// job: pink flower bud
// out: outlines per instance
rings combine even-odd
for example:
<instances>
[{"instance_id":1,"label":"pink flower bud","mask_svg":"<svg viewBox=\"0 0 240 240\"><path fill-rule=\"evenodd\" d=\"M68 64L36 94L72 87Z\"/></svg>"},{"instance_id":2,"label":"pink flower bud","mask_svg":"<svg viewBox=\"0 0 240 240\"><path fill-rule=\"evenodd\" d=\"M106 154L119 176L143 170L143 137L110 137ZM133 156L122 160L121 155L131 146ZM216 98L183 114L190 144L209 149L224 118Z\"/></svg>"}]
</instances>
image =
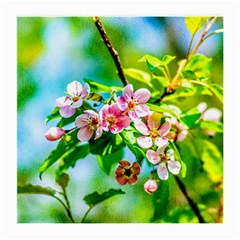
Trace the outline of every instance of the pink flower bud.
<instances>
[{"instance_id":1,"label":"pink flower bud","mask_svg":"<svg viewBox=\"0 0 240 240\"><path fill-rule=\"evenodd\" d=\"M65 131L61 128L55 127L51 127L47 132L45 135L46 139L50 141L54 141L60 139L65 133Z\"/></svg>"},{"instance_id":2,"label":"pink flower bud","mask_svg":"<svg viewBox=\"0 0 240 240\"><path fill-rule=\"evenodd\" d=\"M156 181L152 179L149 179L144 185L144 189L148 194L152 194L153 192L157 190L158 186Z\"/></svg>"}]
</instances>

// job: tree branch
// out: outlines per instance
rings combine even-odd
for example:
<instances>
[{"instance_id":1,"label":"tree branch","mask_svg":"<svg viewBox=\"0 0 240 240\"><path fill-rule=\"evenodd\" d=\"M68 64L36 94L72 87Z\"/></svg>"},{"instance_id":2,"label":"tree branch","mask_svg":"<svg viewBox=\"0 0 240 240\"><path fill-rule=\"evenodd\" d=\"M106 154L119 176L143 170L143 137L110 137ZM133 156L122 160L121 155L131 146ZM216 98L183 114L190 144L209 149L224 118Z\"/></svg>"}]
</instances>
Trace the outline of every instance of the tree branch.
<instances>
[{"instance_id":1,"label":"tree branch","mask_svg":"<svg viewBox=\"0 0 240 240\"><path fill-rule=\"evenodd\" d=\"M195 203L190 197L188 194L184 185L178 177L179 176L175 176L176 181L180 189L186 198L190 206L197 217L200 224L201 223L205 223L205 222L200 213L200 211Z\"/></svg>"},{"instance_id":2,"label":"tree branch","mask_svg":"<svg viewBox=\"0 0 240 240\"><path fill-rule=\"evenodd\" d=\"M114 48L110 41L99 17L93 17L93 19L98 30L104 42L114 61L118 71L118 75L120 78L124 86L126 86L128 83L126 78L123 72L123 70L118 53Z\"/></svg>"}]
</instances>

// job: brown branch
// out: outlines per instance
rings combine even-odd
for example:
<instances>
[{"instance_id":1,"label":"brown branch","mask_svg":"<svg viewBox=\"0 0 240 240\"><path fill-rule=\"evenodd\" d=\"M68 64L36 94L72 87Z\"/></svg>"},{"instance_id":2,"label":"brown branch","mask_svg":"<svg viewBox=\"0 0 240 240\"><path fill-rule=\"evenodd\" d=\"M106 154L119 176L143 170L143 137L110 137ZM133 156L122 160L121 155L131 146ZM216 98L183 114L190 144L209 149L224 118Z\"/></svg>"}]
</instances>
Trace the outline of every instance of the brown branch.
<instances>
[{"instance_id":1,"label":"brown branch","mask_svg":"<svg viewBox=\"0 0 240 240\"><path fill-rule=\"evenodd\" d=\"M179 176L175 176L176 181L180 189L186 198L190 206L197 217L200 224L201 223L205 223L204 219L203 218L200 213L200 211L195 203L190 197L186 190L185 186L184 185L178 177Z\"/></svg>"},{"instance_id":2,"label":"brown branch","mask_svg":"<svg viewBox=\"0 0 240 240\"><path fill-rule=\"evenodd\" d=\"M93 17L93 19L98 30L104 42L114 61L118 71L118 76L119 76L121 80L125 87L128 83L127 80L123 72L123 70L118 53L114 48L110 41L99 17Z\"/></svg>"}]
</instances>

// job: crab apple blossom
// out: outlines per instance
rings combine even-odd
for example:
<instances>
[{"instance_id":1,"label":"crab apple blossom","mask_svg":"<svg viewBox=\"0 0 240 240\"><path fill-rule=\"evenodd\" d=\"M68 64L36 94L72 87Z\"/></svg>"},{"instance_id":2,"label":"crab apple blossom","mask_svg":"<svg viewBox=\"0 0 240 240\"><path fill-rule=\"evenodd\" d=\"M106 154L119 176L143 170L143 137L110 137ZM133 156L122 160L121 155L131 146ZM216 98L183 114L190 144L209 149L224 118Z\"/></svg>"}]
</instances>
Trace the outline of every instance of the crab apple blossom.
<instances>
[{"instance_id":1,"label":"crab apple blossom","mask_svg":"<svg viewBox=\"0 0 240 240\"><path fill-rule=\"evenodd\" d=\"M181 166L180 162L174 160L174 151L171 149L169 149L165 154L161 155L161 159L157 169L157 173L160 179L163 180L167 180L168 178L168 169L172 174L176 175L178 174L181 168Z\"/></svg>"},{"instance_id":2,"label":"crab apple blossom","mask_svg":"<svg viewBox=\"0 0 240 240\"><path fill-rule=\"evenodd\" d=\"M132 84L128 84L123 90L122 96L119 96L116 101L120 110L125 111L127 111L128 116L134 121L138 120L142 117L149 115L151 112L149 108L145 103L149 100L150 96L151 96L150 91L145 88L138 89L138 90L134 92Z\"/></svg>"},{"instance_id":3,"label":"crab apple blossom","mask_svg":"<svg viewBox=\"0 0 240 240\"><path fill-rule=\"evenodd\" d=\"M126 115L121 114L123 113L122 110L119 109L117 104L115 103L114 103L110 105L104 105L102 109L101 109L99 113L102 120L102 124L101 125L103 130L106 131L110 131L115 134L119 133L120 132L125 128L127 128L130 124L130 118Z\"/></svg>"},{"instance_id":4,"label":"crab apple blossom","mask_svg":"<svg viewBox=\"0 0 240 240\"><path fill-rule=\"evenodd\" d=\"M51 141L55 141L61 138L62 138L62 137L65 133L65 132L62 128L56 127L52 127L46 132L45 136L47 140Z\"/></svg>"},{"instance_id":5,"label":"crab apple blossom","mask_svg":"<svg viewBox=\"0 0 240 240\"><path fill-rule=\"evenodd\" d=\"M76 127L79 127L80 129L78 132L77 136L80 141L88 141L93 135L95 131L95 139L99 138L102 134L101 120L99 114L92 110L85 110L83 114L82 114L76 118L75 123Z\"/></svg>"},{"instance_id":6,"label":"crab apple blossom","mask_svg":"<svg viewBox=\"0 0 240 240\"><path fill-rule=\"evenodd\" d=\"M124 160L120 160L122 161L119 161L119 165L115 171L116 177L117 182L121 185L124 185L128 183L128 184L132 185L136 183L137 183L138 179L137 175L141 174L140 173L140 165L136 162L135 162L131 165L128 161Z\"/></svg>"},{"instance_id":7,"label":"crab apple blossom","mask_svg":"<svg viewBox=\"0 0 240 240\"><path fill-rule=\"evenodd\" d=\"M166 136L169 131L171 127L170 123L168 122L163 123L165 124L160 125L161 119L161 115L157 113L153 112L147 120L147 124L141 121L137 121L133 124L137 130L145 136L138 137L137 139L138 145L142 148L151 148L153 144L161 148L161 147L165 146L168 141L169 140L163 136Z\"/></svg>"},{"instance_id":8,"label":"crab apple blossom","mask_svg":"<svg viewBox=\"0 0 240 240\"><path fill-rule=\"evenodd\" d=\"M178 142L179 142L183 141L186 137L188 133L188 130L187 129L182 123L178 122L176 118L171 117L171 118L165 120L168 121L170 123L172 128L176 130L173 132L168 132L168 134L166 136L167 138L175 140Z\"/></svg>"},{"instance_id":9,"label":"crab apple blossom","mask_svg":"<svg viewBox=\"0 0 240 240\"><path fill-rule=\"evenodd\" d=\"M84 99L86 99L90 92L90 88L88 84L86 83L85 82L83 89L81 83L77 81L73 81L67 85L67 94L70 96L64 96L56 99L56 106L60 107L60 109L59 111L62 117L67 118L68 118L74 115L76 111L76 108L81 107Z\"/></svg>"},{"instance_id":10,"label":"crab apple blossom","mask_svg":"<svg viewBox=\"0 0 240 240\"><path fill-rule=\"evenodd\" d=\"M158 186L156 180L152 179L150 179L146 181L144 185L144 190L149 194L151 194L157 190Z\"/></svg>"},{"instance_id":11,"label":"crab apple blossom","mask_svg":"<svg viewBox=\"0 0 240 240\"><path fill-rule=\"evenodd\" d=\"M215 108L211 108L207 109L207 104L204 102L203 102L198 105L198 109L202 114L201 119L203 120L207 120L219 122L222 116L222 112L219 109ZM213 136L217 133L216 132L208 130L205 130L205 131L208 135Z\"/></svg>"}]
</instances>

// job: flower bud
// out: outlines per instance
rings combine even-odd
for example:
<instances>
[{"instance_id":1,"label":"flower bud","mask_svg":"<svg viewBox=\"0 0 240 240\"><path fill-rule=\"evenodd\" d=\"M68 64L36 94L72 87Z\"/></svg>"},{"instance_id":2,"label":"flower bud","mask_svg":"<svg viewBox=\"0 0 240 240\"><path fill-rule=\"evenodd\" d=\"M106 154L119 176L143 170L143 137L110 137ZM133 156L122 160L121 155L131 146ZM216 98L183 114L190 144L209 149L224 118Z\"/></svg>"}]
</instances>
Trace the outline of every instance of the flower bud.
<instances>
[{"instance_id":1,"label":"flower bud","mask_svg":"<svg viewBox=\"0 0 240 240\"><path fill-rule=\"evenodd\" d=\"M158 186L156 181L152 179L149 179L144 185L144 189L148 194L152 194L153 192L157 190Z\"/></svg>"},{"instance_id":2,"label":"flower bud","mask_svg":"<svg viewBox=\"0 0 240 240\"><path fill-rule=\"evenodd\" d=\"M46 133L45 135L46 139L50 141L54 141L60 139L65 133L65 131L61 128L55 127L51 127Z\"/></svg>"}]
</instances>

